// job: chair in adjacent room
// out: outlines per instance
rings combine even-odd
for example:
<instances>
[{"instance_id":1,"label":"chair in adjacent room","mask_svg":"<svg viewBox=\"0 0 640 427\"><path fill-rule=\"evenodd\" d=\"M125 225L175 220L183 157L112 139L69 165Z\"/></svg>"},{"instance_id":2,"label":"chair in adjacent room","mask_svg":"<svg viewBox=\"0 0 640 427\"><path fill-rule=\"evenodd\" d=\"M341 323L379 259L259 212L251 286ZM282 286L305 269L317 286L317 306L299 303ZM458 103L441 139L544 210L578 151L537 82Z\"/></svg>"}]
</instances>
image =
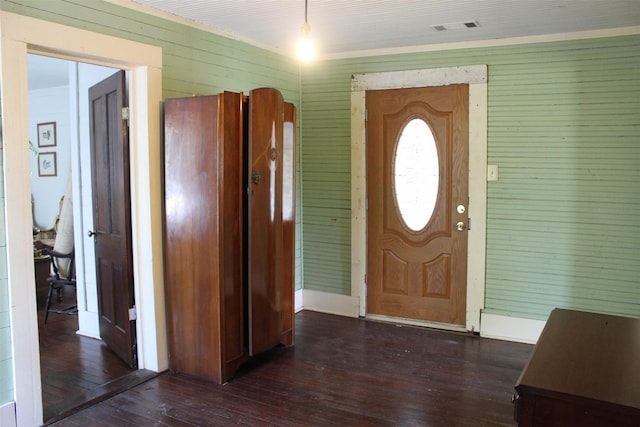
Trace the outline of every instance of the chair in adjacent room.
<instances>
[{"instance_id":1,"label":"chair in adjacent room","mask_svg":"<svg viewBox=\"0 0 640 427\"><path fill-rule=\"evenodd\" d=\"M65 193L61 202L59 218L57 225L57 229L53 246L48 245L40 241L35 241L34 246L41 251L41 253L50 257L51 265L51 274L46 280L49 285L45 306L44 323L47 323L49 313L68 314L77 314L77 304L61 309L51 308L52 298L55 290L58 301L62 300L62 294L65 288L71 288L75 292L76 287L75 260L72 199L71 180L69 179Z\"/></svg>"},{"instance_id":2,"label":"chair in adjacent room","mask_svg":"<svg viewBox=\"0 0 640 427\"><path fill-rule=\"evenodd\" d=\"M44 323L47 323L49 313L65 314L70 315L77 314L77 304L61 309L55 309L51 308L52 297L55 291L58 301L62 301L62 293L65 287L72 288L74 292L76 287L75 266L75 252L73 249L68 253L64 253L56 252L53 248L45 246L41 248L42 253L50 256L52 271L52 275L46 279L49 287L45 305Z\"/></svg>"}]
</instances>

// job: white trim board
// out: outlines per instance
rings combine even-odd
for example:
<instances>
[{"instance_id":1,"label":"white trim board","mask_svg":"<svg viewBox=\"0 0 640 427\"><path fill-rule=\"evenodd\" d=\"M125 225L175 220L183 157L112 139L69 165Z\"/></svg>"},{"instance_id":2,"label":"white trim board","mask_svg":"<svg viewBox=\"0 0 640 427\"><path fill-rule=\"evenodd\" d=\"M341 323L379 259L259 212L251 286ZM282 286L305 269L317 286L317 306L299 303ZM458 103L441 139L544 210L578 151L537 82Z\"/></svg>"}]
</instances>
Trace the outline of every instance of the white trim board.
<instances>
[{"instance_id":1,"label":"white trim board","mask_svg":"<svg viewBox=\"0 0 640 427\"><path fill-rule=\"evenodd\" d=\"M15 427L16 425L15 402L11 401L0 406L0 426L5 427Z\"/></svg>"},{"instance_id":2,"label":"white trim board","mask_svg":"<svg viewBox=\"0 0 640 427\"><path fill-rule=\"evenodd\" d=\"M483 337L518 342L535 344L537 341L546 323L545 321L520 318L484 313L482 313L480 335Z\"/></svg>"},{"instance_id":3,"label":"white trim board","mask_svg":"<svg viewBox=\"0 0 640 427\"><path fill-rule=\"evenodd\" d=\"M131 73L130 104L132 113L130 139L131 190L133 263L136 301L138 309L137 336L139 368L160 371L168 369L163 273L162 258L160 107L162 98L162 50L157 47L6 12L0 10L0 68L3 136L4 140L5 208L8 278L10 290L12 356L17 424L24 425L42 425L42 403L35 287L22 285L34 282L32 247L29 153L22 143L28 140L28 120L27 53L34 53L125 69Z\"/></svg>"},{"instance_id":4,"label":"white trim board","mask_svg":"<svg viewBox=\"0 0 640 427\"><path fill-rule=\"evenodd\" d=\"M316 311L324 313L339 315L349 317L358 317L359 309L359 298L355 297L310 290L302 290L303 298L304 302L301 309L306 310Z\"/></svg>"},{"instance_id":5,"label":"white trim board","mask_svg":"<svg viewBox=\"0 0 640 427\"><path fill-rule=\"evenodd\" d=\"M468 214L472 221L472 226L468 231L467 288L467 307L465 327L470 331L480 331L480 312L484 305L485 283L486 233L487 165L487 128L488 124L487 111L488 106L487 91L487 65L474 65L473 66L401 71L355 75L352 80L351 105L351 208L352 212L351 229L351 295L360 300L359 315L366 316L366 255L367 247L366 224L366 133L365 125L366 91L384 89L435 86L454 84L469 84L469 199Z\"/></svg>"},{"instance_id":6,"label":"white trim board","mask_svg":"<svg viewBox=\"0 0 640 427\"><path fill-rule=\"evenodd\" d=\"M304 308L303 304L304 298L303 296L304 292L301 288L300 290L296 290L294 294L294 313L297 313L303 310Z\"/></svg>"},{"instance_id":7,"label":"white trim board","mask_svg":"<svg viewBox=\"0 0 640 427\"><path fill-rule=\"evenodd\" d=\"M539 337L546 323L545 321L520 318L491 314L482 313L479 331L481 337L516 342L535 344ZM359 298L355 297L310 290L298 290L296 294L296 312L307 310L349 317L359 317ZM364 317L370 320L412 325L429 328L460 331L460 328L453 328L448 325L428 322L414 321L410 319L403 319L384 316L368 315Z\"/></svg>"},{"instance_id":8,"label":"white trim board","mask_svg":"<svg viewBox=\"0 0 640 427\"><path fill-rule=\"evenodd\" d=\"M563 33L545 34L541 35L478 40L432 44L392 48L386 48L356 51L343 52L334 54L323 55L318 59L323 60L332 60L349 59L390 55L407 54L465 49L484 48L500 46L508 46L526 44L556 42L622 36L640 34L640 26L631 26L629 27L623 27L607 29Z\"/></svg>"}]
</instances>

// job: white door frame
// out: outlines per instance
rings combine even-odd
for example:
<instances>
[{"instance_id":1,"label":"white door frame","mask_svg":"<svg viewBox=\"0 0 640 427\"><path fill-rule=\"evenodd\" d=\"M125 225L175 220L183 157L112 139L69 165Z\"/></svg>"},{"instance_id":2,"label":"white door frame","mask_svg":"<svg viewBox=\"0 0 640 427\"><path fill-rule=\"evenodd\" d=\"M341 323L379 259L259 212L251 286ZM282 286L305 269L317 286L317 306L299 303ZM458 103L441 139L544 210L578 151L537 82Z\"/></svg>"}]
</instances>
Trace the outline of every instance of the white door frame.
<instances>
[{"instance_id":1,"label":"white door frame","mask_svg":"<svg viewBox=\"0 0 640 427\"><path fill-rule=\"evenodd\" d=\"M366 90L376 90L437 86L456 84L469 84L469 203L468 211L471 218L468 243L467 274L467 295L466 330L480 332L480 312L484 306L486 243L487 155L487 65L475 65L460 67L399 71L353 75L351 90L351 206L352 214L351 227L352 233L351 240L352 296L359 298L359 316L366 316L367 226L366 193Z\"/></svg>"},{"instance_id":2,"label":"white door frame","mask_svg":"<svg viewBox=\"0 0 640 427\"><path fill-rule=\"evenodd\" d=\"M6 12L0 12L0 84L2 108L4 171L5 220L8 280L10 296L11 340L17 425L42 425L42 404L35 286L25 286L34 283L31 220L28 114L27 53L35 53L129 70L131 74L130 98L131 114L130 146L133 261L136 300L138 311L137 334L139 368L160 372L168 368L164 299L162 240L160 110L162 98L162 52L160 48Z\"/></svg>"}]
</instances>

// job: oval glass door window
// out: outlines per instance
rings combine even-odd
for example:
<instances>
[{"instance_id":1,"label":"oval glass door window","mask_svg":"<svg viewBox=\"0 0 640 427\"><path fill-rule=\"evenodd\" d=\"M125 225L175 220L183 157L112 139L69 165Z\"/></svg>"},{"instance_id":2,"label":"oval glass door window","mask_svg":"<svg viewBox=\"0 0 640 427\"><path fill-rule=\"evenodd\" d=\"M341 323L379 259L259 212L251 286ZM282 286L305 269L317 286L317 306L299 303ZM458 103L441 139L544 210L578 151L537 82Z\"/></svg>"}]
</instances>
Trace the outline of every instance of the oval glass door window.
<instances>
[{"instance_id":1,"label":"oval glass door window","mask_svg":"<svg viewBox=\"0 0 640 427\"><path fill-rule=\"evenodd\" d=\"M434 137L428 124L423 119L412 119L403 129L396 147L394 162L394 186L396 202L401 217L407 227L413 231L420 231L428 224L433 214L437 199L439 184L439 164L437 150Z\"/></svg>"}]
</instances>

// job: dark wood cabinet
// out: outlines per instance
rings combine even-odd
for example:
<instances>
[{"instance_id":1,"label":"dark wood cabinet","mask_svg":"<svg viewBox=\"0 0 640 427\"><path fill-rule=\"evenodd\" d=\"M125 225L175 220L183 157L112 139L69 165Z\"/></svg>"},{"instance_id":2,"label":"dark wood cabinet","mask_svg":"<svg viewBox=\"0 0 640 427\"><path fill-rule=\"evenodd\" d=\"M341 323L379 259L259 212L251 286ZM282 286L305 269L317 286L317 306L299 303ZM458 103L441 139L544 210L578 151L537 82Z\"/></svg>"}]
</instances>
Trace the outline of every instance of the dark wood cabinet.
<instances>
[{"instance_id":1,"label":"dark wood cabinet","mask_svg":"<svg viewBox=\"0 0 640 427\"><path fill-rule=\"evenodd\" d=\"M172 370L222 383L230 379L241 364L250 357L280 344L293 345L294 231L293 199L294 177L295 109L292 105L284 103L280 91L265 88L251 91L248 97L232 91L210 96L170 99L165 102L165 264L170 364Z\"/></svg>"},{"instance_id":2,"label":"dark wood cabinet","mask_svg":"<svg viewBox=\"0 0 640 427\"><path fill-rule=\"evenodd\" d=\"M587 427L604 426L640 426L640 319L561 309L555 309L551 314L527 364L516 384L515 417L520 427L539 426L553 427L576 426Z\"/></svg>"}]
</instances>

